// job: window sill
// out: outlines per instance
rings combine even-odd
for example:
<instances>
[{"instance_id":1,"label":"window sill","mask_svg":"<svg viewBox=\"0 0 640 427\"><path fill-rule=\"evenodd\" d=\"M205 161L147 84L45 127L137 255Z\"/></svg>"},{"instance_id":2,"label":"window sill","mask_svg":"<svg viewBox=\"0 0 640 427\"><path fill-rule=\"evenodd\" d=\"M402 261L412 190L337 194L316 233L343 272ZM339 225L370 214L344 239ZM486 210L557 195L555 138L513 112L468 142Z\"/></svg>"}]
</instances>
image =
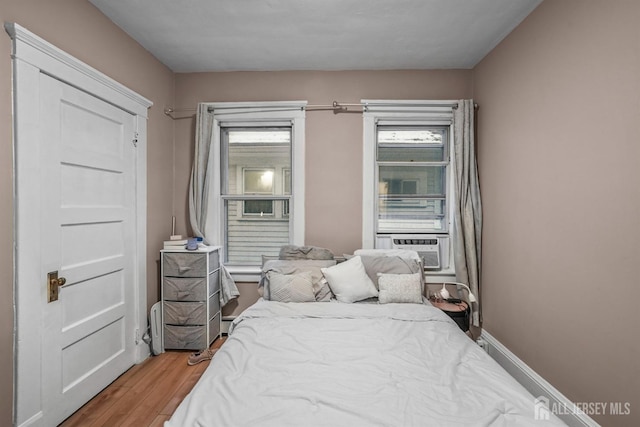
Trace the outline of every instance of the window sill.
<instances>
[{"instance_id":1,"label":"window sill","mask_svg":"<svg viewBox=\"0 0 640 427\"><path fill-rule=\"evenodd\" d=\"M455 281L456 277L455 271L452 269L445 269L447 270L429 271L425 271L424 277L426 283L439 283L446 282Z\"/></svg>"},{"instance_id":2,"label":"window sill","mask_svg":"<svg viewBox=\"0 0 640 427\"><path fill-rule=\"evenodd\" d=\"M261 277L261 268L258 266L243 266L225 265L226 269L231 275L234 281L239 282L259 282Z\"/></svg>"}]
</instances>

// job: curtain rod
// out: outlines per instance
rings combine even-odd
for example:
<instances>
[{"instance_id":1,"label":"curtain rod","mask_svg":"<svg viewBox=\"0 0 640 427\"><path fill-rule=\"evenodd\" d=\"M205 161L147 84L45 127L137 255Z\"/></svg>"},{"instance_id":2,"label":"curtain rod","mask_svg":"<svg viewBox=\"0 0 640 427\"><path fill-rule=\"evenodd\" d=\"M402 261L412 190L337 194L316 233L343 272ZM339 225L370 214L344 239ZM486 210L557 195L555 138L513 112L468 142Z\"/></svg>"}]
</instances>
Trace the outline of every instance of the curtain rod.
<instances>
[{"instance_id":1,"label":"curtain rod","mask_svg":"<svg viewBox=\"0 0 640 427\"><path fill-rule=\"evenodd\" d=\"M306 111L333 111L334 114L343 113L360 113L366 110L369 105L382 106L398 106L399 102L391 102L385 103L383 102L371 104L367 103L344 103L333 100L332 104L311 104L299 108ZM246 109L266 109L266 111L298 110L297 107L283 108L276 107L272 108L255 105L257 106L227 107L217 107L216 110L235 109L241 108ZM457 110L457 101L434 101L420 104L418 101L414 106L450 107ZM164 114L174 119L178 119L172 115L179 112L195 112L197 108L179 108L165 107ZM479 108L477 103L474 103L474 110ZM350 107L358 108L360 110L349 110ZM209 112L213 111L213 107L208 107ZM182 118L192 117L194 115L190 115Z\"/></svg>"}]
</instances>

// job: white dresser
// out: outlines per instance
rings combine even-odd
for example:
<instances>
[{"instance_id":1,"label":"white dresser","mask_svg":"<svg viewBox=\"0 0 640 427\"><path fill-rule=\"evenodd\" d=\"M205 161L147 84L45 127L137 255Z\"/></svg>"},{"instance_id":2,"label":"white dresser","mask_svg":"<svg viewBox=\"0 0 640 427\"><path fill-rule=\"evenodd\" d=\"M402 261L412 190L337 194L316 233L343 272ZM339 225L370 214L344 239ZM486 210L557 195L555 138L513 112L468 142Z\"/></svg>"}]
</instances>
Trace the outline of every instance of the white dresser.
<instances>
[{"instance_id":1,"label":"white dresser","mask_svg":"<svg viewBox=\"0 0 640 427\"><path fill-rule=\"evenodd\" d=\"M161 265L162 287L161 291L162 305L162 317L163 349L179 349L202 350L208 347L214 340L220 336L221 324L220 297L219 247L208 247L192 251L181 249L161 250Z\"/></svg>"}]
</instances>

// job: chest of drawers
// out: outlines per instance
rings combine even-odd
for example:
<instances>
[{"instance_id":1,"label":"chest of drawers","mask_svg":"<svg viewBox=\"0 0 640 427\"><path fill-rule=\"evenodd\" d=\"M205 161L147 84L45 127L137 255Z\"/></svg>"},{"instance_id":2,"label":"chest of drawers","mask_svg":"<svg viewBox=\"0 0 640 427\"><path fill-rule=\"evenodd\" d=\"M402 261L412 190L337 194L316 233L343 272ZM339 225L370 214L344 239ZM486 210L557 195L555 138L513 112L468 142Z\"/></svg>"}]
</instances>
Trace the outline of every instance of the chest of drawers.
<instances>
[{"instance_id":1,"label":"chest of drawers","mask_svg":"<svg viewBox=\"0 0 640 427\"><path fill-rule=\"evenodd\" d=\"M162 311L163 349L178 349L201 350L206 349L220 335L221 317L219 292L220 293L219 247L210 247L194 251L180 250L161 250L161 265L162 287L161 291Z\"/></svg>"}]
</instances>

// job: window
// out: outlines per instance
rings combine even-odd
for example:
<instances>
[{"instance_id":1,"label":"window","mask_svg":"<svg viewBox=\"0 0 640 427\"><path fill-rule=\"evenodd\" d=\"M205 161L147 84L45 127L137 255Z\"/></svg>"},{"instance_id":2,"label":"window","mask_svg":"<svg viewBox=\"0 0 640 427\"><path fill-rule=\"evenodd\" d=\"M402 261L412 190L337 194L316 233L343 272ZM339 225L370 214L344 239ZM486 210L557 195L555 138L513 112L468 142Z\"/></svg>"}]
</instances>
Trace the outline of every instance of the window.
<instances>
[{"instance_id":1,"label":"window","mask_svg":"<svg viewBox=\"0 0 640 427\"><path fill-rule=\"evenodd\" d=\"M215 223L218 239L223 245L223 262L231 267L254 266L261 265L263 255L271 256L278 255L281 246L287 244L303 244L304 232L304 117L303 104L291 105L287 103L221 103L214 105L214 129L212 155L219 168L219 180L215 180L212 191L215 207L209 212L217 212L216 219L210 214L211 222Z\"/></svg>"},{"instance_id":2,"label":"window","mask_svg":"<svg viewBox=\"0 0 640 427\"><path fill-rule=\"evenodd\" d=\"M376 164L378 180L376 229L378 233L435 233L447 231L447 194L446 175L448 164L448 127L427 125L403 125L385 126L376 126Z\"/></svg>"},{"instance_id":3,"label":"window","mask_svg":"<svg viewBox=\"0 0 640 427\"><path fill-rule=\"evenodd\" d=\"M442 269L437 273L449 275L453 273L450 238L454 198L453 193L453 167L451 163L452 135L452 107L455 102L443 101L363 101L364 107L363 213L363 234L362 247L367 248L392 248L392 235L421 235L438 238Z\"/></svg>"}]
</instances>

